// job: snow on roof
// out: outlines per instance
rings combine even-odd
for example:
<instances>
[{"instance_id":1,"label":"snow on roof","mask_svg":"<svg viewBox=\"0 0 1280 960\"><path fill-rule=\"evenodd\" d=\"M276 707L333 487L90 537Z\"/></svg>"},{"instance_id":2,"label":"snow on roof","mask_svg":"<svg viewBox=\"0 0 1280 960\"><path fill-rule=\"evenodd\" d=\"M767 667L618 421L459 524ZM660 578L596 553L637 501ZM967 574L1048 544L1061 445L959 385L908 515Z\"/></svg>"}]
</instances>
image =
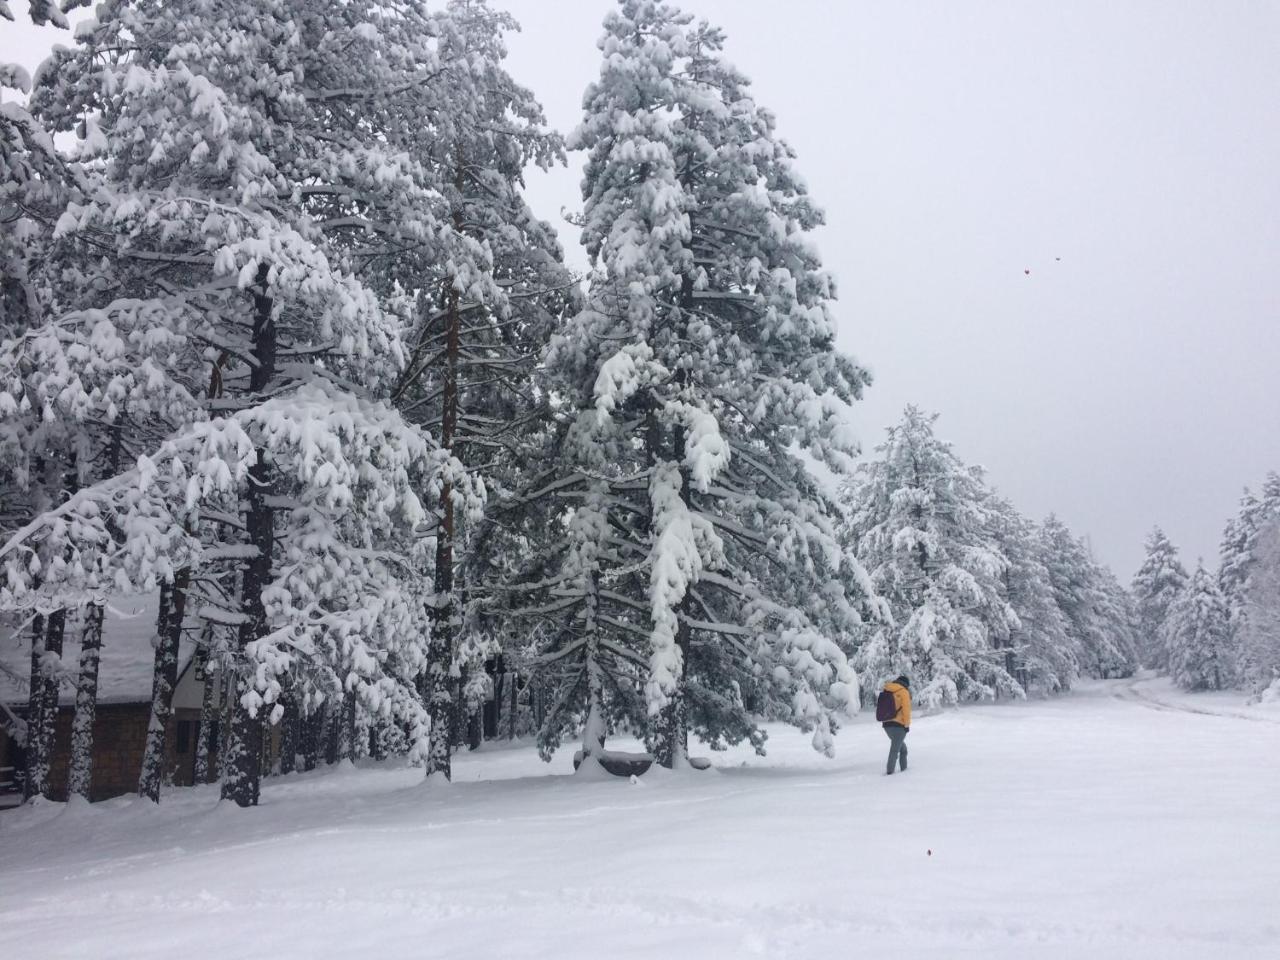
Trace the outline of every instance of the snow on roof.
<instances>
[{"instance_id":1,"label":"snow on roof","mask_svg":"<svg viewBox=\"0 0 1280 960\"><path fill-rule=\"evenodd\" d=\"M118 597L107 604L99 669L98 703L134 703L150 701L154 659L153 641L159 604L159 595ZM0 702L25 706L29 696L30 659L30 632L27 628L13 634L14 621L7 619L0 623ZM60 704L73 703L79 667L80 641L80 621L78 616L69 616L62 657L63 675ZM179 660L180 666L185 664L194 646L188 631L184 631Z\"/></svg>"}]
</instances>

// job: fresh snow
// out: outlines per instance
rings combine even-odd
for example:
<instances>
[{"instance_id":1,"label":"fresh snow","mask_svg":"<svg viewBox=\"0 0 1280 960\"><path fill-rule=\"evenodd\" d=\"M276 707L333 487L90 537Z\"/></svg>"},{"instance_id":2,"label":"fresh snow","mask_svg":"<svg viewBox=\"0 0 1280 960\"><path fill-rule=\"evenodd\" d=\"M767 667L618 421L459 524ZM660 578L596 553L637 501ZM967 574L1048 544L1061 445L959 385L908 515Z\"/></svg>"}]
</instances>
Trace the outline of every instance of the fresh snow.
<instances>
[{"instance_id":1,"label":"fresh snow","mask_svg":"<svg viewBox=\"0 0 1280 960\"><path fill-rule=\"evenodd\" d=\"M562 749L547 766L528 745L490 745L455 759L453 785L421 783L421 771L388 764L331 769L264 781L261 807L247 811L219 801L216 786L171 791L159 807L132 798L70 807L46 802L0 815L0 926L16 956L122 958L276 957L280 958L423 957L845 957L883 953L960 958L1276 958L1280 952L1280 704L1246 706L1242 694L1183 695L1164 679L1092 682L1059 699L961 708L917 719L910 736L911 768L905 775L882 776L887 739L865 715L841 732L835 761L814 754L805 735L773 725L766 759L742 750L712 755L717 768L704 773L652 771L637 781L570 779L571 753Z\"/></svg>"}]
</instances>

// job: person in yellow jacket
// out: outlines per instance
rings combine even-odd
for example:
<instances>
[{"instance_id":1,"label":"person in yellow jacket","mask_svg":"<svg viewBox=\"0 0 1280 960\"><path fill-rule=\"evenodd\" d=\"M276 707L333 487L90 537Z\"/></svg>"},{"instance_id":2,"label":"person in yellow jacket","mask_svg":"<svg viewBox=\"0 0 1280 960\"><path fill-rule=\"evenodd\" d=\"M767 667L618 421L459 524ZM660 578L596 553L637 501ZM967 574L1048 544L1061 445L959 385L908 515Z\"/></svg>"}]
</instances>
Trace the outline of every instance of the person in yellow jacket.
<instances>
[{"instance_id":1,"label":"person in yellow jacket","mask_svg":"<svg viewBox=\"0 0 1280 960\"><path fill-rule=\"evenodd\" d=\"M896 711L891 719L884 721L882 726L890 740L890 746L886 774L893 775L896 765L902 772L907 769L908 752L905 740L910 728L911 716L911 698L909 688L909 677L899 676L896 680L885 683L884 690L892 695Z\"/></svg>"}]
</instances>

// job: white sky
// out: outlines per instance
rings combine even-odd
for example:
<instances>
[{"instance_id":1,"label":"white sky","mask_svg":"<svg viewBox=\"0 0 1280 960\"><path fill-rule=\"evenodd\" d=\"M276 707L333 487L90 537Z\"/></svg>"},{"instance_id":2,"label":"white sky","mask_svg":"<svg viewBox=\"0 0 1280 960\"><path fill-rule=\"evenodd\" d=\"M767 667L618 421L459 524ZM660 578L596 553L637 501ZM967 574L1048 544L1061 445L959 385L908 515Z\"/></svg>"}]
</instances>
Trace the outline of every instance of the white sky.
<instances>
[{"instance_id":1,"label":"white sky","mask_svg":"<svg viewBox=\"0 0 1280 960\"><path fill-rule=\"evenodd\" d=\"M756 97L778 115L781 132L799 152L798 168L829 216L818 242L840 285L840 345L872 368L877 378L856 415L869 448L909 401L941 413L939 432L1032 517L1056 510L1126 581L1140 561L1145 532L1159 521L1192 564L1198 554L1215 563L1220 532L1245 483L1255 487L1280 459L1280 5L1260 0L1075 0L1071 2L825 2L821 0L690 0L682 6L727 28L729 57L754 80ZM598 72L597 36L610 0L493 0L520 18L525 31L510 39L512 72L540 95L552 124L566 132L579 121L582 89ZM570 169L531 177L530 198L540 215L558 221L572 263L584 263L574 230L558 220L558 209L579 206L577 158ZM0 58L35 66L60 36L0 22Z\"/></svg>"}]
</instances>

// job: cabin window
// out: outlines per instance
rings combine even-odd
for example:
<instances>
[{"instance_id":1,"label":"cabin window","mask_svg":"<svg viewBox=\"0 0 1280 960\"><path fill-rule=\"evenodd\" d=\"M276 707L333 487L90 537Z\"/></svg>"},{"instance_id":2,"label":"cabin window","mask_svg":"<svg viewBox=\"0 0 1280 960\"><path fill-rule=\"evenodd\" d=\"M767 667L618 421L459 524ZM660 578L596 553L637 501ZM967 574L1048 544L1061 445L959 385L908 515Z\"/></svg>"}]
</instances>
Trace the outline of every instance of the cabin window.
<instances>
[{"instance_id":1,"label":"cabin window","mask_svg":"<svg viewBox=\"0 0 1280 960\"><path fill-rule=\"evenodd\" d=\"M185 754L189 752L192 738L192 731L195 724L191 721L179 721L177 725L177 738L176 749L179 754Z\"/></svg>"}]
</instances>

